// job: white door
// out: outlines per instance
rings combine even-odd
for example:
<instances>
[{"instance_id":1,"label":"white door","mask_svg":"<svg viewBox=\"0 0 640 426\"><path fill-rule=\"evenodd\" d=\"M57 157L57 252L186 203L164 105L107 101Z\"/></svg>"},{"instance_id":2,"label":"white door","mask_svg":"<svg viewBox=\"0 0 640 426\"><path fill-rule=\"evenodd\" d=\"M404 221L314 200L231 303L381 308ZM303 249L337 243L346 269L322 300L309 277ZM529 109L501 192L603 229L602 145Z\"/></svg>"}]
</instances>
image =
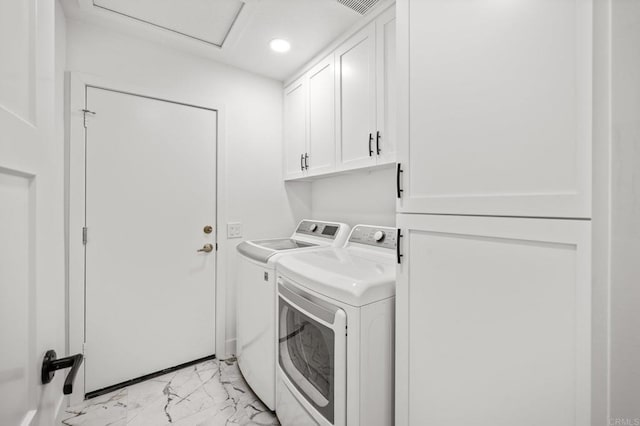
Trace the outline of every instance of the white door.
<instances>
[{"instance_id":1,"label":"white door","mask_svg":"<svg viewBox=\"0 0 640 426\"><path fill-rule=\"evenodd\" d=\"M63 145L54 132L54 2L35 0L2 0L0 6L0 425L53 425L57 409L62 402L62 382L69 370L58 371L52 384L40 385L40 369L45 351L53 348L59 357L64 357L64 292Z\"/></svg>"},{"instance_id":2,"label":"white door","mask_svg":"<svg viewBox=\"0 0 640 426\"><path fill-rule=\"evenodd\" d=\"M88 121L86 135L86 223L87 230L85 278L86 300L85 392L90 392L214 354L215 258L216 230L207 234L203 228L216 225L216 151L217 111L112 91L87 87L86 108L96 114ZM207 244L214 249L210 252L197 251Z\"/></svg>"},{"instance_id":3,"label":"white door","mask_svg":"<svg viewBox=\"0 0 640 426\"><path fill-rule=\"evenodd\" d=\"M371 23L341 46L335 53L337 79L336 92L337 120L338 168L347 169L376 164L375 147L375 117L376 113L375 80L375 23Z\"/></svg>"},{"instance_id":4,"label":"white door","mask_svg":"<svg viewBox=\"0 0 640 426\"><path fill-rule=\"evenodd\" d=\"M307 127L306 123L307 89L304 77L295 82L285 89L284 96L284 146L285 178L293 178L302 176L305 170L304 156L306 151Z\"/></svg>"},{"instance_id":5,"label":"white door","mask_svg":"<svg viewBox=\"0 0 640 426\"><path fill-rule=\"evenodd\" d=\"M392 7L376 19L376 72L377 90L376 94L377 116L376 147L378 164L391 163L396 162L397 142L397 89L396 34L396 20L395 7Z\"/></svg>"},{"instance_id":6,"label":"white door","mask_svg":"<svg viewBox=\"0 0 640 426\"><path fill-rule=\"evenodd\" d=\"M335 164L335 115L334 90L335 84L333 55L331 55L313 68L307 75L309 96L308 127L308 143L309 147L308 170L309 174L318 174L333 171Z\"/></svg>"},{"instance_id":7,"label":"white door","mask_svg":"<svg viewBox=\"0 0 640 426\"><path fill-rule=\"evenodd\" d=\"M397 224L403 235L400 244L402 263L398 266L396 374L396 424L430 426L471 423L477 426L590 426L591 285L590 276L590 222L546 219L527 219L399 214Z\"/></svg>"},{"instance_id":8,"label":"white door","mask_svg":"<svg viewBox=\"0 0 640 426\"><path fill-rule=\"evenodd\" d=\"M591 157L592 51L592 1L560 0L551 1L525 0L515 2L402 0L398 2L399 114L399 147L398 160L404 170L401 181L404 191L398 205L399 212L581 218L590 218Z\"/></svg>"}]
</instances>

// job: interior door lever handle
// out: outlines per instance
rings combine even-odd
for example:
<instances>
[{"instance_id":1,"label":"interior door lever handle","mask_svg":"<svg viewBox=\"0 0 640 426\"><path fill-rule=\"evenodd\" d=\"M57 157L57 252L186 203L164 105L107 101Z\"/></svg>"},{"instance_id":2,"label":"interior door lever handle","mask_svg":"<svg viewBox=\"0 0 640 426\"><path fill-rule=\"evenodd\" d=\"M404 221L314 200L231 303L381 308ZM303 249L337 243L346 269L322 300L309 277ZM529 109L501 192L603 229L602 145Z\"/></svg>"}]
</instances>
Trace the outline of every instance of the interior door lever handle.
<instances>
[{"instance_id":1,"label":"interior door lever handle","mask_svg":"<svg viewBox=\"0 0 640 426\"><path fill-rule=\"evenodd\" d=\"M202 248L197 250L197 252L203 252L208 253L213 251L213 245L211 244L205 244Z\"/></svg>"},{"instance_id":2,"label":"interior door lever handle","mask_svg":"<svg viewBox=\"0 0 640 426\"><path fill-rule=\"evenodd\" d=\"M57 370L62 369L71 368L71 369L66 378L63 387L63 395L70 395L73 391L73 383L78 372L79 368L83 361L83 354L78 354L59 359L58 360L55 350L50 350L46 352L43 362L41 373L41 381L43 385L51 382Z\"/></svg>"}]
</instances>

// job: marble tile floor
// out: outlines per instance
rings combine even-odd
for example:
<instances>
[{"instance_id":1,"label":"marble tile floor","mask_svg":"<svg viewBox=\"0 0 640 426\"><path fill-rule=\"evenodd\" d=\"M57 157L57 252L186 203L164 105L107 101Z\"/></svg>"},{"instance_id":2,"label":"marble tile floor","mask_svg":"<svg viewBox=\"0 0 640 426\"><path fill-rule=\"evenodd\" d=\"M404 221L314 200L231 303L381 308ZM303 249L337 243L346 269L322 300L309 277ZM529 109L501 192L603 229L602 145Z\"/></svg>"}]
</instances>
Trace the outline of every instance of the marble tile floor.
<instances>
[{"instance_id":1,"label":"marble tile floor","mask_svg":"<svg viewBox=\"0 0 640 426\"><path fill-rule=\"evenodd\" d=\"M221 360L213 359L161 376L85 401L81 405L68 408L62 413L60 425L71 426L166 426L170 425L181 426L256 425L280 425L277 419L253 393L241 375L235 359Z\"/></svg>"}]
</instances>

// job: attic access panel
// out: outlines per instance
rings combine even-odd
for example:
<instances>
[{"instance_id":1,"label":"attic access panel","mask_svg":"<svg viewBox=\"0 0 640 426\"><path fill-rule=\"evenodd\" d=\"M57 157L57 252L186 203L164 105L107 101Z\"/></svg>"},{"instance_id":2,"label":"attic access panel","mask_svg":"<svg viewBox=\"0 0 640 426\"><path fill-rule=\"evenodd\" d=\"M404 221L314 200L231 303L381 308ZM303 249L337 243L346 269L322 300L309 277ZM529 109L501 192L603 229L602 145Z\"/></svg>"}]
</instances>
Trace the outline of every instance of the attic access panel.
<instances>
[{"instance_id":1,"label":"attic access panel","mask_svg":"<svg viewBox=\"0 0 640 426\"><path fill-rule=\"evenodd\" d=\"M102 9L157 27L220 47L222 47L234 25L246 2L241 0L149 0L93 0L93 6Z\"/></svg>"}]
</instances>

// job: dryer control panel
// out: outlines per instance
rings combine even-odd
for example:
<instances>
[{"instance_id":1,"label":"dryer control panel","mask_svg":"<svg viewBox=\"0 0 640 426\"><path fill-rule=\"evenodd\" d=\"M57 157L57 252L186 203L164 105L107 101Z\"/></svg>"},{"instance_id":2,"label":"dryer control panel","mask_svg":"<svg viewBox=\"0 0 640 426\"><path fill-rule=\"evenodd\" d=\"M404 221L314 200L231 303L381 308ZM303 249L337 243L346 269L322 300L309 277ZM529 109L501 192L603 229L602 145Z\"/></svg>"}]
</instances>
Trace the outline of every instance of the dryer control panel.
<instances>
[{"instance_id":1,"label":"dryer control panel","mask_svg":"<svg viewBox=\"0 0 640 426\"><path fill-rule=\"evenodd\" d=\"M310 235L331 239L335 239L338 234L340 229L342 225L338 223L332 223L303 220L299 225L295 233Z\"/></svg>"},{"instance_id":2,"label":"dryer control panel","mask_svg":"<svg viewBox=\"0 0 640 426\"><path fill-rule=\"evenodd\" d=\"M397 228L381 227L362 225L357 225L352 231L349 238L349 242L352 243L364 244L394 250L396 249L397 239Z\"/></svg>"}]
</instances>

